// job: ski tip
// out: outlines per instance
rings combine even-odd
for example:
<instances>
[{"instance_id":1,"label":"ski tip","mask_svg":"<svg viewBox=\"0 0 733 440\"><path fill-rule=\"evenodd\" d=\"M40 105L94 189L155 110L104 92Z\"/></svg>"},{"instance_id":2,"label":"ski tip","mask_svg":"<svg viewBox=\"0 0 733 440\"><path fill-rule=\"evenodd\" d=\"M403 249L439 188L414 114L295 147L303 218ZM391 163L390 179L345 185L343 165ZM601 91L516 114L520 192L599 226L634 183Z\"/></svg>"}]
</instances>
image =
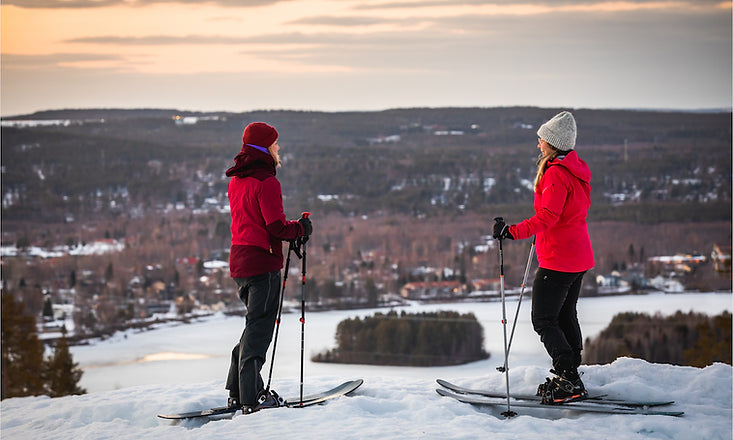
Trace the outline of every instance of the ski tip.
<instances>
[{"instance_id":1,"label":"ski tip","mask_svg":"<svg viewBox=\"0 0 733 440\"><path fill-rule=\"evenodd\" d=\"M362 385L364 381L363 379L355 379L353 380L349 380L342 383L339 387L352 387L355 389Z\"/></svg>"},{"instance_id":2,"label":"ski tip","mask_svg":"<svg viewBox=\"0 0 733 440\"><path fill-rule=\"evenodd\" d=\"M346 382L352 384L353 389L346 394L348 394L354 391L361 386L364 382L364 380L362 379L355 379L357 380L352 380L348 382Z\"/></svg>"},{"instance_id":3,"label":"ski tip","mask_svg":"<svg viewBox=\"0 0 733 440\"><path fill-rule=\"evenodd\" d=\"M442 395L440 396L448 397L452 395L453 393L443 388L436 388L435 390L437 394Z\"/></svg>"},{"instance_id":4,"label":"ski tip","mask_svg":"<svg viewBox=\"0 0 733 440\"><path fill-rule=\"evenodd\" d=\"M437 383L441 386L449 388L454 386L452 383L447 381L443 379L438 378L437 380L436 378L436 383Z\"/></svg>"}]
</instances>

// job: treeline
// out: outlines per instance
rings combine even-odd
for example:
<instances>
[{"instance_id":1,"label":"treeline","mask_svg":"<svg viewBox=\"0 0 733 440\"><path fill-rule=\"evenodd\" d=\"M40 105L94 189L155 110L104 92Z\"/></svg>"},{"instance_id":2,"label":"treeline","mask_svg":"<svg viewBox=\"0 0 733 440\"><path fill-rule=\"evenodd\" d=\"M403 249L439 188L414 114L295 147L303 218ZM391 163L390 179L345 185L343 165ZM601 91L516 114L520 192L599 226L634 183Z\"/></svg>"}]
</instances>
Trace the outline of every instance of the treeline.
<instances>
[{"instance_id":1,"label":"treeline","mask_svg":"<svg viewBox=\"0 0 733 440\"><path fill-rule=\"evenodd\" d=\"M2 128L4 168L2 179L3 191L12 202L3 205L3 217L7 219L27 219L62 222L70 214L81 219L103 214L115 216L137 210L144 211L171 203L191 201L200 205L207 195L197 189L204 184L199 181L197 175L206 172L207 159L213 155L211 149L182 145L174 147L153 141L105 136L105 132L90 127L80 132L57 127L42 129ZM222 167L223 159L216 160L217 167Z\"/></svg>"},{"instance_id":2,"label":"treeline","mask_svg":"<svg viewBox=\"0 0 733 440\"><path fill-rule=\"evenodd\" d=\"M472 313L464 314L448 311L412 314L392 312L386 314L378 313L371 317L347 319L339 323L336 334L337 347L313 357L312 361L341 363L408 366L432 366L457 365L487 358L489 354L483 349L483 328Z\"/></svg>"},{"instance_id":3,"label":"treeline","mask_svg":"<svg viewBox=\"0 0 733 440\"><path fill-rule=\"evenodd\" d=\"M525 184L534 178L535 129L559 109L517 107L513 108L423 109L333 113L281 111L215 115L217 119L203 120L194 125L178 126L174 121L175 111L66 111L41 113L30 118L105 119L101 122L79 125L23 128L3 127L3 189L8 201L1 210L5 219L41 218L54 221L72 214L78 218L143 211L173 203L197 209L208 198L224 200L227 179L222 175L241 146L241 130L248 123L260 119L274 124L280 132L284 167L277 173L293 209L348 214L381 211L403 214L429 215L457 209L478 212L495 205L531 206L532 194ZM593 220L617 220L614 197L631 197L634 205L649 205L653 207L628 213L635 222L677 221L667 212L671 204L697 214L699 220L730 220L731 184L730 180L731 140L730 112L705 114L590 110L574 110L579 123L578 150L593 172ZM318 195L336 195L340 198L321 200ZM460 135L435 135L442 132Z\"/></svg>"},{"instance_id":4,"label":"treeline","mask_svg":"<svg viewBox=\"0 0 733 440\"><path fill-rule=\"evenodd\" d=\"M620 357L628 357L641 358L653 363L665 363L703 367L716 362L731 364L731 313L725 312L713 317L697 313L683 313L679 311L673 315L665 317L658 315L652 316L643 313L629 312L619 314L614 317L608 327L596 338L586 341L583 357L586 364L609 363Z\"/></svg>"},{"instance_id":5,"label":"treeline","mask_svg":"<svg viewBox=\"0 0 733 440\"><path fill-rule=\"evenodd\" d=\"M2 364L1 368L2 380L1 398L43 395L54 397L85 394L86 390L78 386L83 372L73 361L66 338L62 336L56 343L53 355L44 359L44 347L38 337L35 318L25 314L23 304L17 301L9 294L2 294Z\"/></svg>"}]
</instances>

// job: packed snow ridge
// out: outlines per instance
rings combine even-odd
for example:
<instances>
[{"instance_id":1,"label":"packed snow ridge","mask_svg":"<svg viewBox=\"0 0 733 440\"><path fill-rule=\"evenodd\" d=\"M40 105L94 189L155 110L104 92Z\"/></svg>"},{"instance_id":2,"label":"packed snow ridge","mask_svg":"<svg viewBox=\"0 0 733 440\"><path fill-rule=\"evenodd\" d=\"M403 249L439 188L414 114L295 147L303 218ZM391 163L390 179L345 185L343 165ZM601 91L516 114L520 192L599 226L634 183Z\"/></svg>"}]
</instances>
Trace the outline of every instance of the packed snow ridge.
<instances>
[{"instance_id":1,"label":"packed snow ridge","mask_svg":"<svg viewBox=\"0 0 733 440\"><path fill-rule=\"evenodd\" d=\"M169 385L148 385L53 399L46 397L13 398L2 401L2 439L131 439L154 438L158 440L245 438L258 439L292 438L319 439L521 439L561 438L570 439L730 439L732 431L732 367L718 363L702 369L649 363L639 359L621 358L611 364L581 366L588 389L613 397L643 400L675 400L667 409L686 413L681 417L638 415L612 415L517 408L518 416L508 419L501 416L502 408L490 409L478 408L437 395L435 381L405 377L383 377L372 375L376 370L364 367L364 383L353 395L342 397L314 407L272 409L218 421L190 420L175 424L158 418L157 414L196 410L223 405L223 382ZM515 393L533 393L548 373L543 367L521 366L511 370L510 383ZM479 377L443 377L453 382L467 387L504 390L504 375L493 371ZM322 391L352 377L322 377L306 378L306 393ZM299 384L297 380L278 381L278 391L285 396L298 395Z\"/></svg>"}]
</instances>

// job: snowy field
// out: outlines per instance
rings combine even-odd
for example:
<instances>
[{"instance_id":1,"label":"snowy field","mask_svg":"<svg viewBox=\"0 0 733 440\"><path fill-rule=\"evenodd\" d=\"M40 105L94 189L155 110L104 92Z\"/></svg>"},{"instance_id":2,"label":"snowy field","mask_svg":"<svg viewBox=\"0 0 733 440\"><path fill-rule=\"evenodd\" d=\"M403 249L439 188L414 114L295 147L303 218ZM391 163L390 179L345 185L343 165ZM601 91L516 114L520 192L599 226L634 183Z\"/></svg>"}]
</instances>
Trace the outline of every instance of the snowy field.
<instances>
[{"instance_id":1,"label":"snowy field","mask_svg":"<svg viewBox=\"0 0 733 440\"><path fill-rule=\"evenodd\" d=\"M567 411L518 409L519 416L506 420L498 414L504 409L479 409L436 395L436 377L469 387L504 390L504 376L495 370L504 361L500 303L413 305L408 311L449 310L474 313L484 326L489 360L453 367L417 368L305 363L305 393L318 392L348 379L363 378L366 382L352 395L316 407L271 410L227 420L209 422L191 421L176 424L156 418L156 414L196 410L226 403L224 384L231 349L241 333L244 318L216 316L192 324L169 326L146 332L128 332L88 346L72 347L73 357L86 370L81 384L90 394L52 399L43 396L2 400L0 415L0 436L4 439L217 439L227 438L258 439L290 438L319 439L477 439L481 438L504 439L565 438L580 439L733 439L733 368L718 363L703 369L648 363L642 360L623 358L611 364L581 366L587 388L616 397L643 399L672 399L678 403L664 409L686 412L683 417L584 414ZM671 314L678 310L712 314L733 310L732 294L697 294L632 296L580 299L579 314L585 337L595 337L617 313L625 311ZM550 362L529 322L529 301L523 302L509 364L512 393L533 393L548 374ZM300 332L299 313L283 316L272 388L289 397L298 394L300 363ZM306 317L306 357L333 346L334 329L343 318L372 315L374 310L309 313ZM506 311L511 324L517 302L508 302Z\"/></svg>"}]
</instances>

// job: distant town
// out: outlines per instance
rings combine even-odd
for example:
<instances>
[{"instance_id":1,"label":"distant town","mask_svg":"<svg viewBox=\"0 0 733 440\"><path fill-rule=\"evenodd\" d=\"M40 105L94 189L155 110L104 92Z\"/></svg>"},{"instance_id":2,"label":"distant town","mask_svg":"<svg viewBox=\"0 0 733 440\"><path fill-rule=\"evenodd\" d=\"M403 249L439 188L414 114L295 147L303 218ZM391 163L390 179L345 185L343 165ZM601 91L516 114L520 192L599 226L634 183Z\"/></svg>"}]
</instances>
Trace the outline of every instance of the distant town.
<instances>
[{"instance_id":1,"label":"distant town","mask_svg":"<svg viewBox=\"0 0 733 440\"><path fill-rule=\"evenodd\" d=\"M65 333L73 344L128 328L148 328L166 320L185 321L211 313L244 314L228 272L229 218L225 170L240 147L242 127L252 120L265 120L279 127L284 165L279 171L287 217L296 219L301 211L312 211L315 233L308 250L307 306L311 310L394 307L411 302L497 301L499 296L497 245L489 235L493 217L500 215L515 223L531 215L536 150L534 128L554 112L549 109L519 107L491 109L407 109L368 113L332 113L273 111L236 114L187 112L167 110L85 110L51 111L2 121L2 291L23 301L25 312L37 317L42 337L50 341ZM731 291L731 174L730 113L662 113L580 109L574 112L581 124L578 151L591 167L593 188L589 224L597 265L585 278L583 296L599 295ZM522 288L530 241L518 241L505 244L506 295L531 294L531 280ZM285 292L286 308L298 306L300 292L293 288ZM294 257L288 276L299 277L301 262Z\"/></svg>"},{"instance_id":2,"label":"distant town","mask_svg":"<svg viewBox=\"0 0 733 440\"><path fill-rule=\"evenodd\" d=\"M195 317L220 312L228 314L243 314L243 307L234 300L233 282L228 289L219 283L228 279L228 261L219 259L203 260L193 257L176 258L177 273L194 278L184 284L197 285L196 293L185 293L176 285L165 282L155 275L162 267L146 264L141 272L132 276L123 288L124 293L116 304L106 304L118 318L113 326L101 331L95 322L105 313L97 296L91 303L77 301L79 291L91 288L99 288L109 283L109 279L98 279L93 271L71 272L68 279L43 288L43 308L38 320L41 339L54 339L64 334L71 340L79 342L88 337L104 337L112 331L130 327L146 328L157 323L171 321L186 321ZM384 292L382 280L370 288L379 292L371 300L359 295L352 297L339 295L336 299L321 295L307 305L311 309L394 307L414 302L498 301L500 297L500 278L473 279L461 281L453 268L419 267L410 268L410 277L417 280L404 283L396 291ZM649 257L646 266L653 268L657 276L647 277L643 266L637 265L605 274L596 274L594 279L585 280L583 296L660 293L676 294L688 291L677 274L693 272L711 264L716 273L731 273L731 250L723 251L716 245L708 255L688 254ZM109 239L76 246L57 246L49 249L33 246L23 249L12 246L2 246L0 254L4 262L11 260L27 261L40 260L53 264L53 260L77 256L102 257L125 250L125 241ZM521 294L531 296L531 277L527 286L512 284L505 286L505 295L509 298ZM475 246L474 252L483 253L495 250L495 241L485 236L486 243ZM285 313L298 309L299 303L291 298L284 306ZM297 278L299 269L291 268L292 276ZM108 268L106 276L113 279L112 269ZM335 288L343 288L343 283L336 283Z\"/></svg>"}]
</instances>

